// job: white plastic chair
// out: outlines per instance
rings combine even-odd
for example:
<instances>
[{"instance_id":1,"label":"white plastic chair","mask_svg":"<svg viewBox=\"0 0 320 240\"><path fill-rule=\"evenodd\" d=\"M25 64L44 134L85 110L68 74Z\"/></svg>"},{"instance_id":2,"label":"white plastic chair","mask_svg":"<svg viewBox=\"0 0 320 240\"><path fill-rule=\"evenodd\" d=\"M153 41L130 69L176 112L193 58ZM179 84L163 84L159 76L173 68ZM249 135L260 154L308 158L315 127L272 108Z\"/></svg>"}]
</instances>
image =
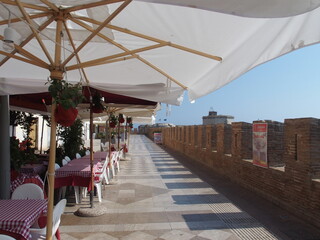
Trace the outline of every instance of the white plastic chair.
<instances>
[{"instance_id":1,"label":"white plastic chair","mask_svg":"<svg viewBox=\"0 0 320 240\"><path fill-rule=\"evenodd\" d=\"M111 162L110 160L110 165L112 173L113 178L115 175L115 165L118 171L120 171L120 165L118 160L119 156L119 151L115 151L112 153Z\"/></svg>"},{"instance_id":2,"label":"white plastic chair","mask_svg":"<svg viewBox=\"0 0 320 240\"><path fill-rule=\"evenodd\" d=\"M90 151L88 150L86 150L85 154L88 155L90 155Z\"/></svg>"},{"instance_id":3,"label":"white plastic chair","mask_svg":"<svg viewBox=\"0 0 320 240\"><path fill-rule=\"evenodd\" d=\"M103 173L99 175L99 179L94 182L94 185L96 188L99 202L103 201L102 200L102 184L105 176Z\"/></svg>"},{"instance_id":4,"label":"white plastic chair","mask_svg":"<svg viewBox=\"0 0 320 240\"><path fill-rule=\"evenodd\" d=\"M59 169L60 167L60 165L56 163L55 164L55 170Z\"/></svg>"},{"instance_id":5,"label":"white plastic chair","mask_svg":"<svg viewBox=\"0 0 320 240\"><path fill-rule=\"evenodd\" d=\"M97 192L100 186L98 182L100 182L105 186L107 184L108 186L109 182L110 174L109 165L109 160L108 155L105 160L102 167L99 172L96 173L97 177L99 174L99 181L95 182L97 188ZM83 189L83 194L85 198L87 195L87 189L85 186ZM101 182L100 180L100 175L102 175L102 177ZM98 199L99 197L99 192L98 194ZM101 193L100 194L101 196ZM101 197L100 198L101 200Z\"/></svg>"},{"instance_id":6,"label":"white plastic chair","mask_svg":"<svg viewBox=\"0 0 320 240\"><path fill-rule=\"evenodd\" d=\"M81 155L78 153L76 153L76 157L77 159L81 158Z\"/></svg>"},{"instance_id":7,"label":"white plastic chair","mask_svg":"<svg viewBox=\"0 0 320 240\"><path fill-rule=\"evenodd\" d=\"M0 240L14 240L16 239L12 237L7 235L1 234L0 235Z\"/></svg>"},{"instance_id":8,"label":"white plastic chair","mask_svg":"<svg viewBox=\"0 0 320 240\"><path fill-rule=\"evenodd\" d=\"M109 142L104 142L106 143L101 143L102 151L106 151L104 152L108 151L109 147Z\"/></svg>"},{"instance_id":9,"label":"white plastic chair","mask_svg":"<svg viewBox=\"0 0 320 240\"><path fill-rule=\"evenodd\" d=\"M63 159L62 162L62 166L64 166L69 163L68 162L66 159Z\"/></svg>"},{"instance_id":10,"label":"white plastic chair","mask_svg":"<svg viewBox=\"0 0 320 240\"><path fill-rule=\"evenodd\" d=\"M33 183L25 183L27 184L23 184L17 187L12 194L11 199L44 199L44 193L42 188L37 185Z\"/></svg>"},{"instance_id":11,"label":"white plastic chair","mask_svg":"<svg viewBox=\"0 0 320 240\"><path fill-rule=\"evenodd\" d=\"M64 160L65 158L69 163L71 161L70 157L66 156L65 156Z\"/></svg>"},{"instance_id":12,"label":"white plastic chair","mask_svg":"<svg viewBox=\"0 0 320 240\"><path fill-rule=\"evenodd\" d=\"M63 199L58 202L58 204L54 207L53 212L53 222L52 233L52 237L54 236L56 232L59 227L61 220L61 216L63 213L67 202L66 199ZM30 228L30 232L32 236L32 240L39 239L45 239L46 237L46 227L42 228Z\"/></svg>"}]
</instances>

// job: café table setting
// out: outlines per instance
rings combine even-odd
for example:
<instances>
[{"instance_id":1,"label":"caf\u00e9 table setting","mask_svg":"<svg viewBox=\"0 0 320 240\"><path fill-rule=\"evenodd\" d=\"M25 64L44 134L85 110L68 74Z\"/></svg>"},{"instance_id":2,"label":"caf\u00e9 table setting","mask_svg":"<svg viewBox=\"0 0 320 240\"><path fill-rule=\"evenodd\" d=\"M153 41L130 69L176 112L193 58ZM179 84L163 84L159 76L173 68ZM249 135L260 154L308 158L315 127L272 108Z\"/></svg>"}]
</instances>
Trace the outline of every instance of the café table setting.
<instances>
[{"instance_id":1,"label":"caf\u00e9 table setting","mask_svg":"<svg viewBox=\"0 0 320 240\"><path fill-rule=\"evenodd\" d=\"M34 223L42 214L46 212L47 208L47 199L11 199L9 200L0 200L0 234L5 234L14 237L15 239L28 240L33 239L30 232L30 228Z\"/></svg>"}]
</instances>

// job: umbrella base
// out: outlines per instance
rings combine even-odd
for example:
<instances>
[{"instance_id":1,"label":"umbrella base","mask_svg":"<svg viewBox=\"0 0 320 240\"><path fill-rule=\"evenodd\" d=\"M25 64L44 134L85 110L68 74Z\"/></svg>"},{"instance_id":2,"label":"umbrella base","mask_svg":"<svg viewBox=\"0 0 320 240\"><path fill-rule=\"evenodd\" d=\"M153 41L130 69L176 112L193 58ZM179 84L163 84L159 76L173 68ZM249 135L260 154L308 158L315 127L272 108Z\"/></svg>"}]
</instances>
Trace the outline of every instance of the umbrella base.
<instances>
[{"instance_id":1,"label":"umbrella base","mask_svg":"<svg viewBox=\"0 0 320 240\"><path fill-rule=\"evenodd\" d=\"M84 208L85 207L80 208L74 213L76 216L85 217L93 217L100 216L107 213L107 208L102 206L95 206L92 208L88 207Z\"/></svg>"}]
</instances>

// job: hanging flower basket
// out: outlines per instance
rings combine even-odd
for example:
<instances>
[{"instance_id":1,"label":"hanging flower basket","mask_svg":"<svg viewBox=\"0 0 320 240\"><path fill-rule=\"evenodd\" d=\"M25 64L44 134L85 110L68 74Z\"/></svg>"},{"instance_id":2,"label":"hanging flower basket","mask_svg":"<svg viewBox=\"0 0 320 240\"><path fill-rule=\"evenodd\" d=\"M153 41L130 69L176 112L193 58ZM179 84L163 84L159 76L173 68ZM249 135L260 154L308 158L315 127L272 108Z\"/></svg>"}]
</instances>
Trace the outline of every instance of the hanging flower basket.
<instances>
[{"instance_id":1,"label":"hanging flower basket","mask_svg":"<svg viewBox=\"0 0 320 240\"><path fill-rule=\"evenodd\" d=\"M76 119L77 115L78 115L78 111L76 108L72 108L66 109L60 104L59 104L56 109L55 114L56 122L65 127L68 127L72 125Z\"/></svg>"},{"instance_id":2,"label":"hanging flower basket","mask_svg":"<svg viewBox=\"0 0 320 240\"><path fill-rule=\"evenodd\" d=\"M109 124L110 128L115 128L116 127L118 123L118 119L115 115L111 114L109 117Z\"/></svg>"},{"instance_id":3,"label":"hanging flower basket","mask_svg":"<svg viewBox=\"0 0 320 240\"><path fill-rule=\"evenodd\" d=\"M102 102L102 98L99 92L97 90L96 93L93 95L92 100L92 108L91 108L93 113L102 113L106 108L107 107L103 106Z\"/></svg>"},{"instance_id":4,"label":"hanging flower basket","mask_svg":"<svg viewBox=\"0 0 320 240\"><path fill-rule=\"evenodd\" d=\"M49 85L48 90L54 99L54 103L56 103L57 107L55 113L56 122L63 126L68 127L72 125L78 115L78 111L75 107L80 103L81 103L84 98L82 94L82 88L81 83L74 84L68 83L66 80L50 79L48 81Z\"/></svg>"},{"instance_id":5,"label":"hanging flower basket","mask_svg":"<svg viewBox=\"0 0 320 240\"><path fill-rule=\"evenodd\" d=\"M132 118L131 117L127 117L127 119L126 120L128 124L132 123Z\"/></svg>"},{"instance_id":6,"label":"hanging flower basket","mask_svg":"<svg viewBox=\"0 0 320 240\"><path fill-rule=\"evenodd\" d=\"M123 118L123 114L119 114L119 118L118 116L119 123L124 123L125 121L124 116Z\"/></svg>"}]
</instances>

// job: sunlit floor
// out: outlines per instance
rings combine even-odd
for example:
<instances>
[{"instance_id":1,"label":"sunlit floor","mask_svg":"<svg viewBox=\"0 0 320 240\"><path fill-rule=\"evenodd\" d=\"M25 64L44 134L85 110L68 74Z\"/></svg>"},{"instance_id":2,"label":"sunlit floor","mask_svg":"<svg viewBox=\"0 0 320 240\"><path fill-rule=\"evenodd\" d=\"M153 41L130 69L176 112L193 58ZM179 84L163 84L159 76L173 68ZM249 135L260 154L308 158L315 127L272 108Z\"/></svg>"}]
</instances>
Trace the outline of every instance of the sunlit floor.
<instances>
[{"instance_id":1,"label":"sunlit floor","mask_svg":"<svg viewBox=\"0 0 320 240\"><path fill-rule=\"evenodd\" d=\"M107 208L107 213L97 217L79 217L72 214L80 207L88 207L89 198L84 199L81 204L67 207L60 224L61 239L65 240L74 239L114 240L118 239L125 240L227 240L242 239L281 239L267 229L254 218L231 203L228 199L192 173L166 152L143 135L131 135L129 148L131 160L121 161L120 171L110 184L104 189L102 203L99 203L97 197L93 198L95 206L101 205Z\"/></svg>"}]
</instances>

